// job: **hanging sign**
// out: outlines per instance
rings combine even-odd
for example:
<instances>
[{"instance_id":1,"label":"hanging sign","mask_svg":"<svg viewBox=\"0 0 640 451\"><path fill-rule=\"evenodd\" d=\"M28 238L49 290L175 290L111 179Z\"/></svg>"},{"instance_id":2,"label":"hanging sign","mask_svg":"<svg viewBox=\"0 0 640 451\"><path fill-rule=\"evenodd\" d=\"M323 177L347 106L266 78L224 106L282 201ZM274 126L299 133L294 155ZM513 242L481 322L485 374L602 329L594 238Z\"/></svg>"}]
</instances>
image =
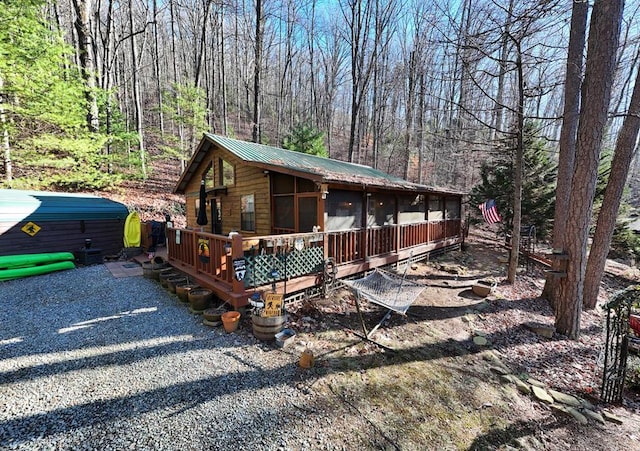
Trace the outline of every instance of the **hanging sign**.
<instances>
[{"instance_id":1,"label":"hanging sign","mask_svg":"<svg viewBox=\"0 0 640 451\"><path fill-rule=\"evenodd\" d=\"M36 224L32 222L28 222L28 223L24 225L21 229L22 231L32 237L36 235L41 229L41 227Z\"/></svg>"},{"instance_id":2,"label":"hanging sign","mask_svg":"<svg viewBox=\"0 0 640 451\"><path fill-rule=\"evenodd\" d=\"M246 260L243 258L233 259L233 266L235 277L237 281L241 281L244 280L246 273Z\"/></svg>"},{"instance_id":3,"label":"hanging sign","mask_svg":"<svg viewBox=\"0 0 640 451\"><path fill-rule=\"evenodd\" d=\"M305 246L304 239L302 238L297 238L294 243L294 246L296 250L301 251L303 250Z\"/></svg>"},{"instance_id":4,"label":"hanging sign","mask_svg":"<svg viewBox=\"0 0 640 451\"><path fill-rule=\"evenodd\" d=\"M276 293L267 293L265 297L265 305L263 311L262 316L267 317L282 316L283 295Z\"/></svg>"},{"instance_id":5,"label":"hanging sign","mask_svg":"<svg viewBox=\"0 0 640 451\"><path fill-rule=\"evenodd\" d=\"M198 241L198 257L200 261L204 263L208 263L210 258L210 254L209 241L208 239L199 238Z\"/></svg>"}]
</instances>

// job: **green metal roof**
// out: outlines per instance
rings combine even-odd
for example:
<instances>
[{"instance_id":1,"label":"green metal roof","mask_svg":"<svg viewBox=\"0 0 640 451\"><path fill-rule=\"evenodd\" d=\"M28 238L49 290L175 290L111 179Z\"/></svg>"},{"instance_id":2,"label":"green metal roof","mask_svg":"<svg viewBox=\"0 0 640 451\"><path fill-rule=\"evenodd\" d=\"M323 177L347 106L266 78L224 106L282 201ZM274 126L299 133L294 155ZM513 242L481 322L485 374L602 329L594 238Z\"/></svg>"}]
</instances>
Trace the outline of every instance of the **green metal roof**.
<instances>
[{"instance_id":1,"label":"green metal roof","mask_svg":"<svg viewBox=\"0 0 640 451\"><path fill-rule=\"evenodd\" d=\"M120 203L92 195L18 190L9 189L0 191L0 224L15 223L26 221L42 222L47 221L90 220L115 219L126 219L129 212L126 206Z\"/></svg>"},{"instance_id":2,"label":"green metal roof","mask_svg":"<svg viewBox=\"0 0 640 451\"><path fill-rule=\"evenodd\" d=\"M265 145L233 139L209 133L205 133L203 138L185 171L176 185L175 192L183 193L191 178L209 150L210 144L214 144L230 152L245 162L274 170L283 169L309 174L310 178L319 179L323 182L332 182L400 190L423 191L435 191L461 194L458 192L433 188L424 185L413 183L368 166L327 158L302 153Z\"/></svg>"}]
</instances>

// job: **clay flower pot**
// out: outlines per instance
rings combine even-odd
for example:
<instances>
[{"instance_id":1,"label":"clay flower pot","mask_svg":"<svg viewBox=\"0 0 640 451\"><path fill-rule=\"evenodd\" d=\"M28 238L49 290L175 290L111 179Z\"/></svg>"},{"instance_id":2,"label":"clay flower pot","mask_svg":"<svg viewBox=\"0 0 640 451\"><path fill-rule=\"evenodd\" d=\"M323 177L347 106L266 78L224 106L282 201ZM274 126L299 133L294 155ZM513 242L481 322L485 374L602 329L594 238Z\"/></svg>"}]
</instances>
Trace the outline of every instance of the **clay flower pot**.
<instances>
[{"instance_id":1,"label":"clay flower pot","mask_svg":"<svg viewBox=\"0 0 640 451\"><path fill-rule=\"evenodd\" d=\"M181 275L177 275L179 276L171 277L166 279L167 283L167 287L168 291L172 293L176 293L176 288L178 284L185 283L187 282L187 278Z\"/></svg>"},{"instance_id":2,"label":"clay flower pot","mask_svg":"<svg viewBox=\"0 0 640 451\"><path fill-rule=\"evenodd\" d=\"M241 316L240 312L234 311L225 312L221 317L225 331L228 333L234 332L238 328L240 316Z\"/></svg>"}]
</instances>

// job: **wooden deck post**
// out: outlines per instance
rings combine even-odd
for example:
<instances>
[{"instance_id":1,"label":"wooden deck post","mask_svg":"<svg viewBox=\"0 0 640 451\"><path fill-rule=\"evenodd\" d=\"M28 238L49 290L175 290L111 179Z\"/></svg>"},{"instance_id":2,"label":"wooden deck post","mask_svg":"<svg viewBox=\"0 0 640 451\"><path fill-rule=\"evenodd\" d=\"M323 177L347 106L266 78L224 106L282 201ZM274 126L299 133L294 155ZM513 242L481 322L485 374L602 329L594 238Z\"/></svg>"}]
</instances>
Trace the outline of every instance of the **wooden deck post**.
<instances>
[{"instance_id":1,"label":"wooden deck post","mask_svg":"<svg viewBox=\"0 0 640 451\"><path fill-rule=\"evenodd\" d=\"M232 263L231 267L232 275L232 292L239 294L244 292L245 290L244 280L238 280L235 276L234 269L233 260L240 258L243 258L243 254L242 235L236 233L231 236L232 242L232 250L231 257Z\"/></svg>"}]
</instances>

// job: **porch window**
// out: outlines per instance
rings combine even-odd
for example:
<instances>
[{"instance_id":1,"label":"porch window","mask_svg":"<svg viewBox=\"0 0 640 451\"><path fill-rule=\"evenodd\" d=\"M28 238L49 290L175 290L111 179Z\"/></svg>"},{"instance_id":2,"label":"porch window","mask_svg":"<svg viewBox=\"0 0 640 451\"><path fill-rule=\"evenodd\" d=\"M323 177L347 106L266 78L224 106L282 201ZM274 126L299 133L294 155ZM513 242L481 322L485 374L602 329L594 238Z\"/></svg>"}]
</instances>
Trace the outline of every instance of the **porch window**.
<instances>
[{"instance_id":1,"label":"porch window","mask_svg":"<svg viewBox=\"0 0 640 451\"><path fill-rule=\"evenodd\" d=\"M219 161L219 184L222 186L233 186L235 183L235 169L233 165L227 161L221 158Z\"/></svg>"},{"instance_id":2,"label":"porch window","mask_svg":"<svg viewBox=\"0 0 640 451\"><path fill-rule=\"evenodd\" d=\"M368 204L368 212L367 225L372 226L383 226L395 224L396 202L395 197L389 195L379 194L370 196Z\"/></svg>"},{"instance_id":3,"label":"porch window","mask_svg":"<svg viewBox=\"0 0 640 451\"><path fill-rule=\"evenodd\" d=\"M437 220L443 220L443 200L441 196L429 196L429 207L428 218L430 221Z\"/></svg>"},{"instance_id":4,"label":"porch window","mask_svg":"<svg viewBox=\"0 0 640 451\"><path fill-rule=\"evenodd\" d=\"M255 203L254 194L241 196L241 230L246 231L255 231Z\"/></svg>"},{"instance_id":5,"label":"porch window","mask_svg":"<svg viewBox=\"0 0 640 451\"><path fill-rule=\"evenodd\" d=\"M349 191L331 190L328 194L325 204L326 209L324 221L326 231L348 230L362 227L363 204L362 199L362 194L354 191Z\"/></svg>"},{"instance_id":6,"label":"porch window","mask_svg":"<svg viewBox=\"0 0 640 451\"><path fill-rule=\"evenodd\" d=\"M399 216L398 220L399 224L407 224L425 221L425 195L418 195L416 196L403 196L399 198Z\"/></svg>"},{"instance_id":7,"label":"porch window","mask_svg":"<svg viewBox=\"0 0 640 451\"><path fill-rule=\"evenodd\" d=\"M280 196L274 197L273 202L274 207L273 218L274 228L279 229L288 229L295 232L294 200L293 194L288 196Z\"/></svg>"},{"instance_id":8,"label":"porch window","mask_svg":"<svg viewBox=\"0 0 640 451\"><path fill-rule=\"evenodd\" d=\"M449 198L445 200L445 214L446 219L459 219L461 215L460 214L460 204L457 198Z\"/></svg>"}]
</instances>

